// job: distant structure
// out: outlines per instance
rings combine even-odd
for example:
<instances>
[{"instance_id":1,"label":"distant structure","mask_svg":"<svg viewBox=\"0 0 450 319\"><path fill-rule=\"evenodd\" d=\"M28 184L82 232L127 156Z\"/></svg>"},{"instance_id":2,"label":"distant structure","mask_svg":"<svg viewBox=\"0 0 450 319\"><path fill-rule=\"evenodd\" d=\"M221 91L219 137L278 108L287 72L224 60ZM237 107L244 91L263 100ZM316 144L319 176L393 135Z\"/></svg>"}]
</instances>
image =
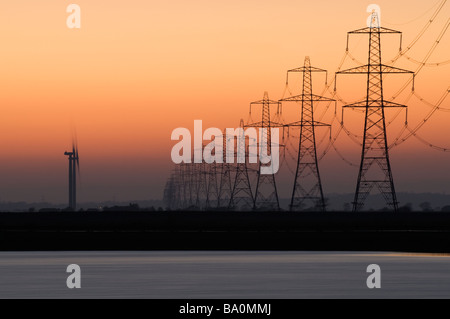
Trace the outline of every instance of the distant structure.
<instances>
[{"instance_id":1,"label":"distant structure","mask_svg":"<svg viewBox=\"0 0 450 319\"><path fill-rule=\"evenodd\" d=\"M271 156L272 137L270 128L283 126L283 145L284 143L284 128L299 128L298 145L293 146L296 155L291 156L297 163L292 190L289 207L289 211L326 211L326 205L318 162L316 139L316 129L320 127L330 128L330 142L322 156L324 156L332 146L345 162L352 164L339 154L334 144L342 128L351 137L350 132L346 130L342 119L339 130L334 139L331 138L331 125L315 120L315 107L320 102L335 102L335 112L332 123L337 119L335 99L320 96L313 93L313 72L326 72L325 82L327 91L327 71L311 66L310 58L306 56L302 67L287 71L286 89L289 89L289 74L297 72L303 76L301 93L276 101L271 101L265 92L263 99L250 104L250 111L256 103L262 106L261 121L255 122L250 118L246 125L241 119L240 128L230 137L226 137L226 131L220 136L214 137L223 139L223 145L234 145L222 149L224 158L234 158L234 161L213 163L189 161L179 164L172 172L167 182L164 194L164 201L169 209L178 210L279 210L280 206L277 187L274 174L262 174L261 155L259 162L253 160L257 154L252 154L251 161L249 155L257 149L256 137L254 145L252 139L253 129L246 133L244 128L260 129L260 139L267 142L267 153L262 156ZM381 193L390 209L395 211L399 209L391 170L386 133L385 107L407 107L400 104L385 100L383 93L383 75L387 73L396 74L413 74L412 83L414 92L414 72L382 64L381 55L381 34L401 34L401 32L381 27L375 10L370 17L370 26L347 33L347 48L345 57L349 54L348 47L350 35L369 35L368 64L336 72L333 98L337 96L336 87L337 74L362 74L368 76L365 100L343 106L343 110L347 108L362 108L365 115L364 130L360 165L353 204L353 211L361 211L369 194L375 187ZM299 106L300 116L293 122L283 120L280 111L271 119L270 107L274 103L281 111L281 103L294 102ZM72 170L79 155L74 149L70 158L70 199L71 207L75 207L75 174ZM416 132L420 124L400 141L404 141ZM450 91L448 91L434 107L438 108ZM290 169L288 161L284 158L280 166L286 165ZM446 29L444 28L435 44L438 44ZM399 57L403 55L400 44ZM344 59L337 70L341 70ZM394 146L400 143L397 138ZM192 154L199 150L190 150ZM424 66L427 58L422 61ZM440 148L429 144L434 148Z\"/></svg>"},{"instance_id":2,"label":"distant structure","mask_svg":"<svg viewBox=\"0 0 450 319\"><path fill-rule=\"evenodd\" d=\"M261 121L245 125L246 128L251 127L260 129L261 133L259 147L259 154L264 154L268 158L270 163L273 163L272 152L272 147L271 128L276 127L283 127L283 125L271 121L270 105L277 105L277 114L279 113L281 102L277 101L273 101L269 99L268 92L265 92L262 100L257 101L250 103L250 115L253 105L261 105ZM279 210L280 208L278 194L276 185L275 174L261 174L262 162L260 157L257 174L257 178L253 209L256 210ZM276 145L278 148L280 145ZM252 154L256 156L258 154Z\"/></svg>"},{"instance_id":3,"label":"distant structure","mask_svg":"<svg viewBox=\"0 0 450 319\"><path fill-rule=\"evenodd\" d=\"M169 178L166 182L163 195L163 202L167 209L172 210L177 208L176 205L177 200L176 187L176 176L174 172L172 172Z\"/></svg>"},{"instance_id":4,"label":"distant structure","mask_svg":"<svg viewBox=\"0 0 450 319\"><path fill-rule=\"evenodd\" d=\"M291 211L300 211L308 208L320 211L325 211L325 203L320 175L319 170L316 145L315 128L319 126L329 127L330 125L315 121L314 118L314 103L326 101L335 101L335 100L313 94L312 91L312 72L328 72L325 70L317 68L311 66L309 56L304 59L304 66L299 68L288 70L287 81L290 72L299 72L303 73L303 83L301 95L290 97L280 100L286 102L301 102L301 111L300 121L287 124L288 127L300 127L298 154L296 173L295 172L294 183L290 205L289 207Z\"/></svg>"},{"instance_id":5,"label":"distant structure","mask_svg":"<svg viewBox=\"0 0 450 319\"><path fill-rule=\"evenodd\" d=\"M207 164L205 162L205 174L207 178L206 201L206 209L217 209L219 204L219 192L220 182L218 176L220 172L220 168L218 169L219 164L215 163Z\"/></svg>"},{"instance_id":6,"label":"distant structure","mask_svg":"<svg viewBox=\"0 0 450 319\"><path fill-rule=\"evenodd\" d=\"M63 155L68 156L69 162L69 197L68 195L69 201L69 209L76 210L77 204L76 205L77 186L76 188L77 173L79 173L79 157L77 141L75 139L72 144L72 152L65 152Z\"/></svg>"},{"instance_id":7,"label":"distant structure","mask_svg":"<svg viewBox=\"0 0 450 319\"><path fill-rule=\"evenodd\" d=\"M226 162L227 154L230 153L229 155L231 156L235 155L229 150L227 150L227 139L226 134L224 129L222 138L223 140L223 157L224 161L220 166L220 180L219 184L218 207L220 209L224 209L230 207L234 207L234 203L232 201L232 176L231 178L233 168L231 164Z\"/></svg>"},{"instance_id":8,"label":"distant structure","mask_svg":"<svg viewBox=\"0 0 450 319\"><path fill-rule=\"evenodd\" d=\"M397 74L402 73L414 74L414 72L385 65L381 63L381 34L401 34L401 32L381 27L379 21L377 13L373 11L372 15L370 27L359 29L354 31L348 32L347 43L347 49L349 35L360 34L369 34L369 45L368 64L361 66L338 72L335 74L363 74L367 75L367 94L365 100L344 106L344 108L365 108L365 115L364 136L362 150L361 160L353 206L353 211L359 211L364 207L364 203L373 188L377 188L383 196L388 206L394 211L398 211L398 203L395 191L389 157L386 134L385 113L385 107L406 107L406 106L385 100L383 96L383 73L393 73Z\"/></svg>"},{"instance_id":9,"label":"distant structure","mask_svg":"<svg viewBox=\"0 0 450 319\"><path fill-rule=\"evenodd\" d=\"M244 122L241 118L240 125L240 135L237 139L237 152L235 152L236 157L235 166L235 174L234 183L232 189L231 196L229 204L229 209L248 210L252 210L254 205L254 198L249 177L247 165L247 148L244 127ZM243 161L242 163L238 163L238 154L244 154Z\"/></svg>"}]
</instances>

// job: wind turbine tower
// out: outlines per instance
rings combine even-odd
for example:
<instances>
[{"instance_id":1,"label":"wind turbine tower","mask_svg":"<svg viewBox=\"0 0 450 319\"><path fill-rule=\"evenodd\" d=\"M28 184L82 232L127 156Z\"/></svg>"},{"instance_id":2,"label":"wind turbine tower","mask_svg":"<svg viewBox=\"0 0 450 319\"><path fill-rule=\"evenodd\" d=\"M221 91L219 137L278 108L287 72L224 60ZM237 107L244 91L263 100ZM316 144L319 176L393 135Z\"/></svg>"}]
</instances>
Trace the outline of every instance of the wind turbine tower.
<instances>
[{"instance_id":1,"label":"wind turbine tower","mask_svg":"<svg viewBox=\"0 0 450 319\"><path fill-rule=\"evenodd\" d=\"M69 197L68 195L69 201L69 209L74 211L76 208L76 185L77 173L79 173L79 160L78 147L76 142L74 141L72 145L72 151L70 152L65 151L64 156L68 156L69 162Z\"/></svg>"}]
</instances>

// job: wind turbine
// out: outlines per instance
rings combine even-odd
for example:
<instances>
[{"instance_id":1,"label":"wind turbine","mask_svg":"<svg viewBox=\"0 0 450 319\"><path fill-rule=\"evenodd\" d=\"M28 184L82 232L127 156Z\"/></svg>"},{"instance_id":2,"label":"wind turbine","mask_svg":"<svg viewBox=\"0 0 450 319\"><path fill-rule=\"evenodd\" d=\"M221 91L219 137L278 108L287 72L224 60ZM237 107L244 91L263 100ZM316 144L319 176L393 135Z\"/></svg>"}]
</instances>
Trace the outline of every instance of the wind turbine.
<instances>
[{"instance_id":1,"label":"wind turbine","mask_svg":"<svg viewBox=\"0 0 450 319\"><path fill-rule=\"evenodd\" d=\"M77 140L75 136L72 141L72 151L70 152L65 151L64 156L68 156L69 162L69 208L72 210L76 210L76 185L77 173L80 174L79 157Z\"/></svg>"}]
</instances>

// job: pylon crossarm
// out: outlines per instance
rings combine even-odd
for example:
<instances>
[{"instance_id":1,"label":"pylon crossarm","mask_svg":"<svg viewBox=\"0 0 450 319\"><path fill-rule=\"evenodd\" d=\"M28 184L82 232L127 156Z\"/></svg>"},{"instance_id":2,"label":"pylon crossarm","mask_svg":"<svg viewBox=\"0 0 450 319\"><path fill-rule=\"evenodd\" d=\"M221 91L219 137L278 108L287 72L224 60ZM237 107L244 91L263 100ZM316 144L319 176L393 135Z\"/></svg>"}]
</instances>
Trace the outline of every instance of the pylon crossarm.
<instances>
[{"instance_id":1,"label":"pylon crossarm","mask_svg":"<svg viewBox=\"0 0 450 319\"><path fill-rule=\"evenodd\" d=\"M342 106L345 108L366 108L366 107L370 108L375 107L373 108L380 107L408 107L405 105L400 104L393 102L388 101L372 100L364 100L358 102Z\"/></svg>"},{"instance_id":2,"label":"pylon crossarm","mask_svg":"<svg viewBox=\"0 0 450 319\"><path fill-rule=\"evenodd\" d=\"M302 95L298 95L282 99L279 101L290 102L294 102L311 101L311 100L314 102L328 102L335 101L337 100L333 99L317 95L313 94L305 95L307 94L300 94Z\"/></svg>"},{"instance_id":3,"label":"pylon crossarm","mask_svg":"<svg viewBox=\"0 0 450 319\"><path fill-rule=\"evenodd\" d=\"M287 71L288 73L291 72L303 72L307 71L314 72L327 72L327 70L322 69L314 67L310 66L312 67L301 67L293 69Z\"/></svg>"},{"instance_id":4,"label":"pylon crossarm","mask_svg":"<svg viewBox=\"0 0 450 319\"><path fill-rule=\"evenodd\" d=\"M334 99L329 98L321 96L320 96L313 94L312 95L313 101L316 102L328 102L337 101Z\"/></svg>"},{"instance_id":5,"label":"pylon crossarm","mask_svg":"<svg viewBox=\"0 0 450 319\"><path fill-rule=\"evenodd\" d=\"M244 128L252 128L250 127L257 128L262 128L264 122L254 122L256 123L252 123L244 125ZM272 128L278 128L285 127L285 125L280 123L269 121L271 122L265 123L264 124L265 125L269 126Z\"/></svg>"},{"instance_id":6,"label":"pylon crossarm","mask_svg":"<svg viewBox=\"0 0 450 319\"><path fill-rule=\"evenodd\" d=\"M296 122L295 122L283 125L286 127L292 127L309 126L320 126L329 127L332 125L316 121L298 121Z\"/></svg>"},{"instance_id":7,"label":"pylon crossarm","mask_svg":"<svg viewBox=\"0 0 450 319\"><path fill-rule=\"evenodd\" d=\"M401 32L396 30L391 29L382 27L366 27L364 28L363 28L348 32L348 34L356 34L375 33L373 32L380 33L386 33L397 34L401 34Z\"/></svg>"},{"instance_id":8,"label":"pylon crossarm","mask_svg":"<svg viewBox=\"0 0 450 319\"><path fill-rule=\"evenodd\" d=\"M381 67L381 72L384 73L399 73L414 74L414 72L412 71L407 70L382 64L372 64L369 66L370 65L365 65L352 68L349 69L336 72L336 74L367 74L369 71L369 67Z\"/></svg>"},{"instance_id":9,"label":"pylon crossarm","mask_svg":"<svg viewBox=\"0 0 450 319\"><path fill-rule=\"evenodd\" d=\"M384 73L401 73L414 74L414 71L411 71L399 68L386 65L382 64L381 63L382 70L380 70Z\"/></svg>"},{"instance_id":10,"label":"pylon crossarm","mask_svg":"<svg viewBox=\"0 0 450 319\"><path fill-rule=\"evenodd\" d=\"M360 66L337 72L335 73L338 74L367 74L369 71L369 65L362 65L364 66Z\"/></svg>"},{"instance_id":11,"label":"pylon crossarm","mask_svg":"<svg viewBox=\"0 0 450 319\"><path fill-rule=\"evenodd\" d=\"M255 101L250 103L250 105L254 105L269 104L280 104L280 102L278 101L270 100L266 100L262 99L264 100Z\"/></svg>"}]
</instances>

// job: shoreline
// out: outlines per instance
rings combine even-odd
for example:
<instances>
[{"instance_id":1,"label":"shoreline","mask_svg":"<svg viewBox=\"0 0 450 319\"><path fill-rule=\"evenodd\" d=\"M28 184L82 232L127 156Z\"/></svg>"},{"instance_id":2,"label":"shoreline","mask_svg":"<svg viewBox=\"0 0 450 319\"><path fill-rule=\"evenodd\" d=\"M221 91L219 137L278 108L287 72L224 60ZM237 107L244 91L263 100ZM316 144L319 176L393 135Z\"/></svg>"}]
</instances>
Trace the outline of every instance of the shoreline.
<instances>
[{"instance_id":1,"label":"shoreline","mask_svg":"<svg viewBox=\"0 0 450 319\"><path fill-rule=\"evenodd\" d=\"M0 213L0 251L66 251L164 250L264 250L285 251L289 250L314 251L378 251L403 252L450 253L450 213L398 212L362 212L356 213L338 212L153 212L65 212L63 213Z\"/></svg>"}]
</instances>

